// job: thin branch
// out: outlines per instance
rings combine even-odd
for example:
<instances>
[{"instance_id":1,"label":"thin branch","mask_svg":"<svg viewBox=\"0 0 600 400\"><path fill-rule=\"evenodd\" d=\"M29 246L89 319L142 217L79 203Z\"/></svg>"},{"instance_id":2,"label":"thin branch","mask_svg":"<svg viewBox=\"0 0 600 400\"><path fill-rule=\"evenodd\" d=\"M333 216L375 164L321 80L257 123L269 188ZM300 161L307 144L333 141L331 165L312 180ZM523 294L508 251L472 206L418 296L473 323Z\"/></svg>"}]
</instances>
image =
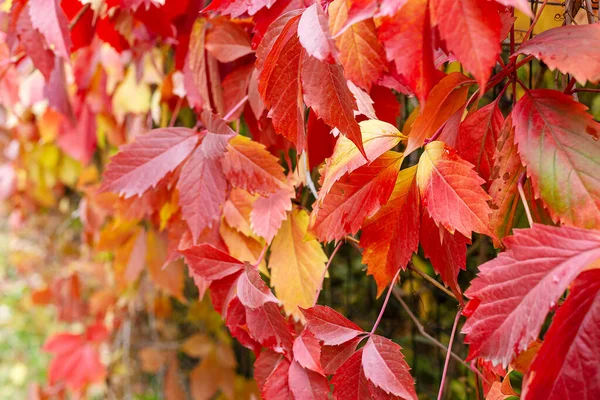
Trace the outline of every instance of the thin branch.
<instances>
[{"instance_id":1,"label":"thin branch","mask_svg":"<svg viewBox=\"0 0 600 400\"><path fill-rule=\"evenodd\" d=\"M443 394L445 381L447 373L453 343L457 327L461 314L461 309L459 309L456 314L452 329L447 352L443 371L439 390L437 400L441 400Z\"/></svg>"},{"instance_id":2,"label":"thin branch","mask_svg":"<svg viewBox=\"0 0 600 400\"><path fill-rule=\"evenodd\" d=\"M80 10L70 22L69 24L69 28L71 31L80 20L85 12L88 11L91 6L91 3L86 3Z\"/></svg>"},{"instance_id":3,"label":"thin branch","mask_svg":"<svg viewBox=\"0 0 600 400\"><path fill-rule=\"evenodd\" d=\"M324 281L326 274L333 259L340 248L343 242L341 240L334 249L328 260L321 278L321 283L316 295L313 305L313 306L316 305L318 299L321 291L322 291Z\"/></svg>"},{"instance_id":4,"label":"thin branch","mask_svg":"<svg viewBox=\"0 0 600 400\"><path fill-rule=\"evenodd\" d=\"M530 227L533 226L533 220L525 195L523 188L523 187L525 180L525 173L522 173L518 181L518 191L525 210L525 211L528 221Z\"/></svg>"},{"instance_id":5,"label":"thin branch","mask_svg":"<svg viewBox=\"0 0 600 400\"><path fill-rule=\"evenodd\" d=\"M406 303L402 298L400 291L401 290L394 286L393 293L396 300L398 300L401 305L407 313L421 335L428 340L434 345L444 350L444 351L448 351L448 348L436 339L426 332L423 326L417 318L412 312L409 307ZM491 385L491 382L486 378L483 375L479 370L471 368L471 366L459 356L455 352L450 351L451 357L479 376L483 380L487 382Z\"/></svg>"},{"instance_id":6,"label":"thin branch","mask_svg":"<svg viewBox=\"0 0 600 400\"><path fill-rule=\"evenodd\" d=\"M412 271L413 271L433 285L442 291L449 296L458 301L458 300L454 294L449 290L432 277L417 268L411 263L409 263L408 268Z\"/></svg>"},{"instance_id":7,"label":"thin branch","mask_svg":"<svg viewBox=\"0 0 600 400\"><path fill-rule=\"evenodd\" d=\"M534 28L538 21L545 7L549 0L544 0L544 1L539 8L536 14L534 19L531 24L528 30L522 40L522 43L526 42L529 38L532 33Z\"/></svg>"},{"instance_id":8,"label":"thin branch","mask_svg":"<svg viewBox=\"0 0 600 400\"><path fill-rule=\"evenodd\" d=\"M395 287L396 282L398 279L401 270L399 267L398 270L395 275L390 284L390 287L386 296L383 304L377 319L372 328L371 333L372 334L375 332L382 318L390 298L390 296Z\"/></svg>"},{"instance_id":9,"label":"thin branch","mask_svg":"<svg viewBox=\"0 0 600 400\"><path fill-rule=\"evenodd\" d=\"M575 88L574 87L573 92L587 92L600 93L600 88Z\"/></svg>"}]
</instances>

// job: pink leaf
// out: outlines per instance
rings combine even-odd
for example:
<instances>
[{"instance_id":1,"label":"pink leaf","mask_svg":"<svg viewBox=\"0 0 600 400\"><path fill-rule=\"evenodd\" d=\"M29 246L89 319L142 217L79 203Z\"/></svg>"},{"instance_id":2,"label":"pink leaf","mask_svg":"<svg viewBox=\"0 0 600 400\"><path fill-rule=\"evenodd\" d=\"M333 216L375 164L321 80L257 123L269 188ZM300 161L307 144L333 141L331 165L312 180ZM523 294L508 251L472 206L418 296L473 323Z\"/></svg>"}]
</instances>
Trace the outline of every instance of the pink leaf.
<instances>
[{"instance_id":1,"label":"pink leaf","mask_svg":"<svg viewBox=\"0 0 600 400\"><path fill-rule=\"evenodd\" d=\"M103 182L100 190L115 192L127 198L136 195L141 195L147 190L156 186L161 179L180 165L194 149L198 141L198 137L193 130L186 128L165 128L151 131L144 135L138 136L134 142L122 147L120 152L112 157L103 175Z\"/></svg>"},{"instance_id":2,"label":"pink leaf","mask_svg":"<svg viewBox=\"0 0 600 400\"><path fill-rule=\"evenodd\" d=\"M313 371L303 368L298 362L293 361L289 369L288 380L290 388L295 400L325 400L329 399L329 384L326 377Z\"/></svg>"},{"instance_id":3,"label":"pink leaf","mask_svg":"<svg viewBox=\"0 0 600 400\"><path fill-rule=\"evenodd\" d=\"M600 232L576 228L536 225L529 229L515 230L514 236L505 239L506 251L501 253L497 258L484 264L479 267L480 273L465 293L473 301L480 303L461 331L466 334L465 343L470 344L469 359L480 357L505 366L512 360L515 354L526 349L529 344L536 339L544 322L548 310L553 307L571 282L580 272L600 257Z\"/></svg>"},{"instance_id":4,"label":"pink leaf","mask_svg":"<svg viewBox=\"0 0 600 400\"><path fill-rule=\"evenodd\" d=\"M29 0L29 10L33 27L37 29L44 37L49 45L53 48L55 53L67 61L70 60L70 53L72 44L69 29L69 23L60 5L58 0Z\"/></svg>"},{"instance_id":5,"label":"pink leaf","mask_svg":"<svg viewBox=\"0 0 600 400\"><path fill-rule=\"evenodd\" d=\"M296 361L304 368L314 371L320 374L323 374L320 364L321 352L321 347L318 340L308 329L304 329L301 334L295 339L293 347L294 359Z\"/></svg>"}]
</instances>

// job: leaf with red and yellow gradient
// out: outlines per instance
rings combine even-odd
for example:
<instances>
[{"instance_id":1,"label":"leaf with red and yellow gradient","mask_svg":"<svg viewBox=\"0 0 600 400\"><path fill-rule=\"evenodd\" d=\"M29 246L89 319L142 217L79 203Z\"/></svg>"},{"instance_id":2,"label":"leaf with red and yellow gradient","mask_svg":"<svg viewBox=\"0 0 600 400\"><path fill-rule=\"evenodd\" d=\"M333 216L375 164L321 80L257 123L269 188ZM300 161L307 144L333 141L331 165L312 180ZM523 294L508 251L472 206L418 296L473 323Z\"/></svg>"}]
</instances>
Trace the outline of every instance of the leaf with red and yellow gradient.
<instances>
[{"instance_id":1,"label":"leaf with red and yellow gradient","mask_svg":"<svg viewBox=\"0 0 600 400\"><path fill-rule=\"evenodd\" d=\"M162 178L175 169L192 153L200 137L195 134L193 130L186 128L167 128L153 130L146 134L137 137L135 141L121 148L120 152L113 156L103 175L103 180L100 192L108 191L117 193L126 198L136 195L141 195L147 190L156 186Z\"/></svg>"},{"instance_id":2,"label":"leaf with red and yellow gradient","mask_svg":"<svg viewBox=\"0 0 600 400\"><path fill-rule=\"evenodd\" d=\"M345 137L340 137L337 141L332 155L327 160L321 172L321 178L320 182L321 186L319 194L320 198L328 193L333 185L344 175L351 172L364 165L368 162L353 142L349 139ZM398 145L405 136L394 126L388 123L377 120L367 120L361 122L360 125L364 149L369 161L373 161L389 150Z\"/></svg>"},{"instance_id":3,"label":"leaf with red and yellow gradient","mask_svg":"<svg viewBox=\"0 0 600 400\"><path fill-rule=\"evenodd\" d=\"M306 54L302 58L302 86L304 101L308 107L311 107L317 116L330 126L335 127L355 144L362 153L364 152L360 128L354 117L354 112L357 108L356 102L346 83L341 66L337 64L329 64Z\"/></svg>"},{"instance_id":4,"label":"leaf with red and yellow gradient","mask_svg":"<svg viewBox=\"0 0 600 400\"><path fill-rule=\"evenodd\" d=\"M403 170L399 173L392 193L386 204L374 215L366 220L363 226L359 244L363 249L362 262L368 266L367 273L375 278L378 288L378 297L392 280L399 268L405 268L413 253L418 250L419 240L419 196L416 184L416 166Z\"/></svg>"},{"instance_id":5,"label":"leaf with red and yellow gradient","mask_svg":"<svg viewBox=\"0 0 600 400\"><path fill-rule=\"evenodd\" d=\"M359 168L335 183L329 193L324 196L321 203L315 206L311 218L311 229L321 241L340 240L348 234L355 234L361 227L365 218L374 215L389 198L393 190L403 157L401 153L388 151L370 163Z\"/></svg>"},{"instance_id":6,"label":"leaf with red and yellow gradient","mask_svg":"<svg viewBox=\"0 0 600 400\"><path fill-rule=\"evenodd\" d=\"M429 15L428 0L408 0L396 14L382 19L378 31L379 39L383 43L388 59L393 60L395 64L397 72L402 76L421 104L424 104L430 92L443 76L443 73L435 68L434 59L433 36Z\"/></svg>"},{"instance_id":7,"label":"leaf with red and yellow gradient","mask_svg":"<svg viewBox=\"0 0 600 400\"><path fill-rule=\"evenodd\" d=\"M181 261L177 260L167 263L168 251L166 233L161 234L149 229L147 233L147 246L146 261L149 273L153 283L167 294L180 300L184 301L183 293L185 276L184 271L184 267Z\"/></svg>"},{"instance_id":8,"label":"leaf with red and yellow gradient","mask_svg":"<svg viewBox=\"0 0 600 400\"><path fill-rule=\"evenodd\" d=\"M339 51L339 60L344 69L344 76L360 87L368 91L373 83L377 81L387 69L387 63L382 45L377 38L376 28L372 18L366 19L353 24L340 34L336 35L347 19L348 11L348 0L334 0L328 6L330 30L335 37L335 42Z\"/></svg>"},{"instance_id":9,"label":"leaf with red and yellow gradient","mask_svg":"<svg viewBox=\"0 0 600 400\"><path fill-rule=\"evenodd\" d=\"M477 80L481 88L484 88L501 49L500 45L501 39L502 23L499 12L501 8L495 2L484 0L431 0L432 20L439 30L441 38L445 41L448 49Z\"/></svg>"},{"instance_id":10,"label":"leaf with red and yellow gradient","mask_svg":"<svg viewBox=\"0 0 600 400\"><path fill-rule=\"evenodd\" d=\"M537 339L547 314L577 275L600 258L600 231L588 230L564 226L558 227L535 224L529 229L515 230L514 236L506 238L504 242L507 249L496 258L480 266L478 277L472 281L471 286L465 293L477 306L463 327L462 332L466 334L465 343L470 344L469 359L480 357L498 364L508 365L516 354L526 349L533 340Z\"/></svg>"},{"instance_id":11,"label":"leaf with red and yellow gradient","mask_svg":"<svg viewBox=\"0 0 600 400\"><path fill-rule=\"evenodd\" d=\"M407 155L423 145L426 139L431 137L440 129L445 125L449 118L465 104L468 91L468 77L456 72L450 74L440 81L431 91L427 101L416 118L411 128L405 153Z\"/></svg>"},{"instance_id":12,"label":"leaf with red and yellow gradient","mask_svg":"<svg viewBox=\"0 0 600 400\"><path fill-rule=\"evenodd\" d=\"M327 258L320 243L315 239L307 235L309 216L306 211L295 208L288 215L272 242L269 263L271 274L271 283L275 291L276 296L282 301L286 313L294 315L297 319L303 317L298 307L310 307L315 303L317 292L321 287L325 272L325 265Z\"/></svg>"},{"instance_id":13,"label":"leaf with red and yellow gradient","mask_svg":"<svg viewBox=\"0 0 600 400\"><path fill-rule=\"evenodd\" d=\"M527 400L535 399L562 400L591 399L600 398L600 333L598 327L600 319L600 269L593 269L584 272L575 280L565 302L558 310L549 329L544 338L543 344L533 362L529 371L528 379L524 385L523 398Z\"/></svg>"},{"instance_id":14,"label":"leaf with red and yellow gradient","mask_svg":"<svg viewBox=\"0 0 600 400\"><path fill-rule=\"evenodd\" d=\"M252 194L257 193L266 196L281 188L285 183L285 175L278 159L266 150L265 146L246 137L239 135L229 141L226 152L222 160L223 171L227 179L233 186L244 189Z\"/></svg>"},{"instance_id":15,"label":"leaf with red and yellow gradient","mask_svg":"<svg viewBox=\"0 0 600 400\"><path fill-rule=\"evenodd\" d=\"M491 210L487 202L489 197L481 186L484 182L473 169L473 165L460 158L453 149L449 148L442 142L435 141L426 145L419 161L417 173L417 181L423 206L428 212L437 225L442 225L451 233L458 231L469 239L473 231L484 234L491 235L489 224Z\"/></svg>"},{"instance_id":16,"label":"leaf with red and yellow gradient","mask_svg":"<svg viewBox=\"0 0 600 400\"><path fill-rule=\"evenodd\" d=\"M600 228L600 177L598 173L600 166L600 125L586 111L586 106L573 100L573 97L554 90L539 89L529 91L519 100L512 113L515 130L515 138L521 158L532 181L536 197L540 198L548 208L553 219L574 226L586 228Z\"/></svg>"},{"instance_id":17,"label":"leaf with red and yellow gradient","mask_svg":"<svg viewBox=\"0 0 600 400\"><path fill-rule=\"evenodd\" d=\"M512 230L516 211L520 200L518 192L518 183L520 176L524 172L514 139L514 129L511 116L509 115L504 124L501 131L497 146L493 155L493 166L490 178L491 182L488 192L491 198L490 206L492 213L490 219L490 228L494 233L498 240L494 239L494 246L500 247L500 240L509 235Z\"/></svg>"}]
</instances>

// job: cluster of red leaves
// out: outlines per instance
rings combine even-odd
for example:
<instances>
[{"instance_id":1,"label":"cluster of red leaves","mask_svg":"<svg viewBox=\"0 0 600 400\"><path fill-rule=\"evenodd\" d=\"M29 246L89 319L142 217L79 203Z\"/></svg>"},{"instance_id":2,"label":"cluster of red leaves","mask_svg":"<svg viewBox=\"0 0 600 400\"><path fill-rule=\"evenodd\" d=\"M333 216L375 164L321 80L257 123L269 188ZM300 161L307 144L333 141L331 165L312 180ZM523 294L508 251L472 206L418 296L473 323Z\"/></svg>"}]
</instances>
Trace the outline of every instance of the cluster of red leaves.
<instances>
[{"instance_id":1,"label":"cluster of red leaves","mask_svg":"<svg viewBox=\"0 0 600 400\"><path fill-rule=\"evenodd\" d=\"M546 317L569 289L526 376L524 399L600 397L599 336L600 183L598 173L600 126L572 96L573 85L600 81L600 24L562 26L528 39L503 62L500 44L513 28L515 7L530 16L526 0L338 0L312 3L296 0L214 0L205 9L200 1L113 0L100 12L74 1L17 0L10 10L6 40L12 54L29 58L44 77L49 106L62 115L59 145L86 164L96 151L96 114L115 112L106 104L107 93L92 95L91 67L106 61L93 58L101 40L120 52L130 47L136 63L158 40L176 44L174 68L182 74L184 94L172 109L176 115L183 102L202 116L198 128L159 128L138 137L109 160L99 192L115 192L128 213L154 221L166 203L176 208L168 218L168 248L163 265L183 257L202 296L209 287L211 299L233 336L257 354L256 379L265 398L328 399L331 383L335 398L416 398L414 384L398 345L373 333L367 333L329 308L315 305L325 272L321 247L306 236L314 235L321 242L340 241L361 231L362 258L382 294L420 246L441 278L463 305L458 275L466 266L466 250L473 232L490 237L498 248L506 248L497 258L480 266L480 273L464 295L470 299L463 312L468 318L463 328L471 355L494 380L499 375L493 365L507 366L539 336ZM501 95L480 109L477 103L487 91L509 77L516 85L519 55L536 58L571 78L565 92L527 88L506 119L500 108ZM91 327L84 336L59 336L46 346L57 355L51 367L51 380L67 380L75 389L104 375L93 346L99 337ZM255 265L232 256L232 245L223 243L223 230L230 228L265 246ZM292 199L312 182L307 175L320 164L320 188L308 223ZM407 120L403 134L395 127L400 110L396 94L415 96L421 107ZM552 221L556 226L535 224L510 236L521 201L531 222ZM268 248L284 249L270 259L272 293L257 270ZM286 251L295 258L299 290L283 281ZM76 49L75 78L79 90L73 97L67 90L65 66ZM236 134L226 123L243 118L253 139ZM443 66L457 60L474 79L457 72L445 74ZM69 377L67 366L84 357L90 366ZM403 169L404 159L422 148L417 164ZM145 28L123 34L123 23ZM283 230L292 246L288 248L279 236ZM288 173L277 158L283 151ZM296 164L289 159L291 148L296 149ZM301 242L305 248L299 253L294 245ZM489 76L498 63L501 71Z\"/></svg>"}]
</instances>

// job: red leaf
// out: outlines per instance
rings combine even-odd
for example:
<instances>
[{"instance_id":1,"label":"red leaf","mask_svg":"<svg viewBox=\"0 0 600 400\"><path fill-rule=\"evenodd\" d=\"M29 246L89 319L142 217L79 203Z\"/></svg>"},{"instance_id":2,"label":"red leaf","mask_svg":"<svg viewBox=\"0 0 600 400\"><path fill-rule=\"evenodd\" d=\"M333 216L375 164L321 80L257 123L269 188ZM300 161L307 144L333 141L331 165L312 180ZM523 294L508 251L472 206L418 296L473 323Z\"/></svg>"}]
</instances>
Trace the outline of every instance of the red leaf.
<instances>
[{"instance_id":1,"label":"red leaf","mask_svg":"<svg viewBox=\"0 0 600 400\"><path fill-rule=\"evenodd\" d=\"M247 326L252 337L265 347L273 348L279 352L285 351L289 352L292 348L293 344L293 339L287 322L281 313L278 307L273 303L269 302L264 304L264 306L256 309L251 309L247 308L246 313Z\"/></svg>"},{"instance_id":2,"label":"red leaf","mask_svg":"<svg viewBox=\"0 0 600 400\"><path fill-rule=\"evenodd\" d=\"M80 108L78 116L75 120L77 124L73 125L70 120L63 120L61 131L57 140L58 145L67 154L84 164L88 164L91 160L97 147L97 122L96 115L88 104L82 104Z\"/></svg>"},{"instance_id":3,"label":"red leaf","mask_svg":"<svg viewBox=\"0 0 600 400\"><path fill-rule=\"evenodd\" d=\"M470 238L473 231L485 234L490 234L489 224L490 210L487 200L490 198L480 185L484 183L483 179L476 174L472 165L460 158L453 149L448 148L443 142L435 141L425 146L425 150L419 161L417 173L417 183L421 196L422 204L436 223L444 226L452 234L455 230Z\"/></svg>"},{"instance_id":4,"label":"red leaf","mask_svg":"<svg viewBox=\"0 0 600 400\"><path fill-rule=\"evenodd\" d=\"M270 154L265 148L265 146L242 136L236 136L229 143L227 147L227 151L222 161L224 173L228 180L233 186L245 189L251 194L258 193L265 196L275 192L285 184L285 177L283 169L279 163L279 159Z\"/></svg>"},{"instance_id":5,"label":"red leaf","mask_svg":"<svg viewBox=\"0 0 600 400\"><path fill-rule=\"evenodd\" d=\"M500 18L498 5L491 1L471 0L431 0L433 19L438 26L442 38L446 43L449 51L453 53L465 68L475 76L481 88L485 87L491 70L495 63L500 50L502 23ZM453 18L447 18L450 14Z\"/></svg>"},{"instance_id":6,"label":"red leaf","mask_svg":"<svg viewBox=\"0 0 600 400\"><path fill-rule=\"evenodd\" d=\"M66 60L70 60L71 49L72 45L69 29L69 23L60 5L58 0L29 0L29 9L32 25L35 28L43 35L50 48L53 48L54 52Z\"/></svg>"},{"instance_id":7,"label":"red leaf","mask_svg":"<svg viewBox=\"0 0 600 400\"><path fill-rule=\"evenodd\" d=\"M224 277L224 278L212 281L207 280L210 284L210 291L211 301L215 310L222 315L223 318L227 321L229 317L229 307L232 303L235 308L234 300L240 301L235 297L237 286L236 284L239 277L242 273L241 269L233 273ZM190 268L190 272L194 272L191 266ZM246 311L246 307L244 307L244 312ZM198 277L202 275L194 275ZM234 310L234 312L238 312L238 310Z\"/></svg>"},{"instance_id":8,"label":"red leaf","mask_svg":"<svg viewBox=\"0 0 600 400\"><path fill-rule=\"evenodd\" d=\"M318 238L323 241L341 240L345 235L356 233L360 228L365 218L374 215L389 198L393 190L397 175L403 158L402 154L390 151L384 154L369 164L361 167L334 184L330 192L325 195L321 205L314 208L311 220L312 224L311 228Z\"/></svg>"},{"instance_id":9,"label":"red leaf","mask_svg":"<svg viewBox=\"0 0 600 400\"><path fill-rule=\"evenodd\" d=\"M309 110L309 113L307 127L307 151L309 167L309 171L313 171L313 168L321 164L324 160L332 155L336 142L336 138L331 133L331 128L320 119L316 115L313 110Z\"/></svg>"},{"instance_id":10,"label":"red leaf","mask_svg":"<svg viewBox=\"0 0 600 400\"><path fill-rule=\"evenodd\" d=\"M223 15L229 15L234 18L246 13L253 15L264 7L271 8L276 1L277 0L213 0L202 12L213 11Z\"/></svg>"},{"instance_id":11,"label":"red leaf","mask_svg":"<svg viewBox=\"0 0 600 400\"><path fill-rule=\"evenodd\" d=\"M331 346L325 345L321 347L321 354L320 363L325 374L335 374L340 366L346 362L354 353L360 341L363 340L363 337L359 337L339 345Z\"/></svg>"},{"instance_id":12,"label":"red leaf","mask_svg":"<svg viewBox=\"0 0 600 400\"><path fill-rule=\"evenodd\" d=\"M207 280L215 280L220 279L244 269L244 264L240 261L236 259L208 244L201 244L180 250L184 257L189 267L197 274Z\"/></svg>"},{"instance_id":13,"label":"red leaf","mask_svg":"<svg viewBox=\"0 0 600 400\"><path fill-rule=\"evenodd\" d=\"M312 108L318 117L323 119L326 124L337 128L354 143L366 158L364 150L359 126L354 117L354 111L357 107L354 98L347 86L341 66L323 62L306 54L302 59L302 86L305 104Z\"/></svg>"},{"instance_id":14,"label":"red leaf","mask_svg":"<svg viewBox=\"0 0 600 400\"><path fill-rule=\"evenodd\" d=\"M324 374L320 364L321 356L321 347L318 340L308 329L304 329L301 334L295 339L293 347L294 359L297 362L304 368L314 371L320 374Z\"/></svg>"},{"instance_id":15,"label":"red leaf","mask_svg":"<svg viewBox=\"0 0 600 400\"><path fill-rule=\"evenodd\" d=\"M228 111L231 110L239 104L247 94L249 97L248 101L251 103L257 99L250 100L251 95L250 90L250 85L251 79L256 79L256 70L252 64L248 64L235 69L224 78L221 83L223 87L224 109ZM239 119L244 110L244 106L240 106L228 119L228 121L233 121ZM260 101L260 97L256 91L256 96ZM254 87L256 87L256 82L254 82Z\"/></svg>"},{"instance_id":16,"label":"red leaf","mask_svg":"<svg viewBox=\"0 0 600 400\"><path fill-rule=\"evenodd\" d=\"M232 337L236 338L241 344L251 350L256 354L260 351L261 347L259 343L250 336L246 324L246 308L242 304L238 298L233 298L230 303L226 314L225 323Z\"/></svg>"},{"instance_id":17,"label":"red leaf","mask_svg":"<svg viewBox=\"0 0 600 400\"><path fill-rule=\"evenodd\" d=\"M72 41L72 51L74 52L80 48L87 46L92 42L95 32L94 15L94 11L89 6L86 11L79 17L79 21L70 29L70 37ZM71 20L79 14L84 6L79 0L61 0L60 5L64 12L67 20Z\"/></svg>"},{"instance_id":18,"label":"red leaf","mask_svg":"<svg viewBox=\"0 0 600 400\"><path fill-rule=\"evenodd\" d=\"M364 333L361 328L336 311L328 307L317 305L311 308L301 310L307 322L307 326L314 334L316 338L324 342L325 345L339 345L351 340Z\"/></svg>"},{"instance_id":19,"label":"red leaf","mask_svg":"<svg viewBox=\"0 0 600 400\"><path fill-rule=\"evenodd\" d=\"M425 210L423 210L421 221L420 242L426 257L429 258L436 273L440 274L443 282L451 289L458 299L462 302L462 293L458 283L458 275L461 269L466 270L466 246L471 241L456 231L453 236L445 228L437 226Z\"/></svg>"},{"instance_id":20,"label":"red leaf","mask_svg":"<svg viewBox=\"0 0 600 400\"><path fill-rule=\"evenodd\" d=\"M552 218L574 226L586 228L600 228L600 181L598 177L598 161L600 157L600 124L594 121L591 115L585 112L586 106L573 100L571 96L552 90L540 89L529 91L522 97L513 110L513 122L515 129L515 138L521 158L531 179L536 197L540 198L548 207Z\"/></svg>"},{"instance_id":21,"label":"red leaf","mask_svg":"<svg viewBox=\"0 0 600 400\"><path fill-rule=\"evenodd\" d=\"M217 60L223 63L228 63L253 52L250 43L250 38L242 26L231 21L221 19L211 21L212 25L206 36L206 50L210 52Z\"/></svg>"},{"instance_id":22,"label":"red leaf","mask_svg":"<svg viewBox=\"0 0 600 400\"><path fill-rule=\"evenodd\" d=\"M391 89L381 86L374 85L371 89L370 96L374 102L373 107L379 120L384 121L394 126L397 126L397 120L401 112L400 105Z\"/></svg>"},{"instance_id":23,"label":"red leaf","mask_svg":"<svg viewBox=\"0 0 600 400\"><path fill-rule=\"evenodd\" d=\"M585 25L568 25L547 30L526 41L512 57L522 54L532 55L541 60L552 70L557 69L565 74L571 74L579 83L583 84L587 81L596 82L600 80L600 24L587 24ZM577 57L572 56L577 53Z\"/></svg>"},{"instance_id":24,"label":"red leaf","mask_svg":"<svg viewBox=\"0 0 600 400\"><path fill-rule=\"evenodd\" d=\"M600 398L600 332L598 328L600 319L600 269L592 269L581 274L574 282L565 303L559 308L549 329L544 338L544 342L529 371L529 379L524 387L523 398L528 399L568 400Z\"/></svg>"},{"instance_id":25,"label":"red leaf","mask_svg":"<svg viewBox=\"0 0 600 400\"><path fill-rule=\"evenodd\" d=\"M329 22L332 33L335 37L335 41L340 53L339 60L344 69L344 76L358 86L368 91L371 87L372 83L377 81L387 69L387 62L382 44L378 41L374 21L370 18L355 23L348 29L338 34L347 18L348 4L347 0L334 0L329 6Z\"/></svg>"},{"instance_id":26,"label":"red leaf","mask_svg":"<svg viewBox=\"0 0 600 400\"><path fill-rule=\"evenodd\" d=\"M43 350L54 354L54 357L49 367L49 383L53 385L63 380L70 388L75 390L82 389L88 384L102 381L106 374L106 368L101 362L99 353L94 345L105 340L107 336L107 330L99 324L88 327L86 334L82 335L66 334L57 334L50 338L43 346Z\"/></svg>"},{"instance_id":27,"label":"red leaf","mask_svg":"<svg viewBox=\"0 0 600 400\"><path fill-rule=\"evenodd\" d=\"M399 268L405 268L413 253L418 250L419 239L418 235L419 229L419 199L415 176L416 166L401 171L398 175L393 191L387 203L374 215L366 220L363 226L359 245L364 249L362 262L368 266L367 274L373 275L378 285L378 297L392 280Z\"/></svg>"},{"instance_id":28,"label":"red leaf","mask_svg":"<svg viewBox=\"0 0 600 400\"><path fill-rule=\"evenodd\" d=\"M120 152L112 157L103 175L103 181L100 192L110 191L118 193L126 198L136 195L141 195L147 190L156 186L161 179L180 165L192 152L198 141L198 137L193 130L186 128L165 128L153 130L144 135L138 136L134 142L122 147Z\"/></svg>"},{"instance_id":29,"label":"red leaf","mask_svg":"<svg viewBox=\"0 0 600 400\"><path fill-rule=\"evenodd\" d=\"M183 167L177 185L177 189L179 193L179 205L181 209L182 217L187 223L192 234L192 241L195 242L202 231L207 227L211 227L215 220L219 219L222 204L225 202L227 185L219 160L205 157L206 147L203 142L192 154Z\"/></svg>"},{"instance_id":30,"label":"red leaf","mask_svg":"<svg viewBox=\"0 0 600 400\"><path fill-rule=\"evenodd\" d=\"M254 364L254 377L260 390L262 391L267 380L277 366L281 359L282 359L282 355L273 351L269 349L263 349L258 356Z\"/></svg>"},{"instance_id":31,"label":"red leaf","mask_svg":"<svg viewBox=\"0 0 600 400\"><path fill-rule=\"evenodd\" d=\"M440 81L432 90L427 102L420 112L414 123L409 135L407 147L405 151L405 155L409 154L413 151L422 146L426 139L431 137L445 124L451 116L465 104L468 91L468 77L456 72L450 74Z\"/></svg>"},{"instance_id":32,"label":"red leaf","mask_svg":"<svg viewBox=\"0 0 600 400\"><path fill-rule=\"evenodd\" d=\"M495 259L479 266L480 273L465 293L469 298L481 302L461 331L466 334L465 343L470 344L469 359L480 357L505 366L512 360L515 354L526 349L529 344L537 338L548 311L558 300L573 279L584 269L600 257L600 232L576 228L535 225L531 229L515 230L514 236L505 239L507 251L503 252Z\"/></svg>"},{"instance_id":33,"label":"red leaf","mask_svg":"<svg viewBox=\"0 0 600 400\"><path fill-rule=\"evenodd\" d=\"M44 87L44 96L46 96L48 100L48 105L56 111L64 115L69 122L73 122L75 118L73 114L73 110L69 96L65 73L64 60L57 56L55 58L54 67ZM93 139L95 144L96 135L94 131ZM83 135L87 139L87 135Z\"/></svg>"},{"instance_id":34,"label":"red leaf","mask_svg":"<svg viewBox=\"0 0 600 400\"><path fill-rule=\"evenodd\" d=\"M363 349L362 360L362 365L365 376L372 383L386 392L405 399L418 399L414 387L414 381L409 372L410 369L406 363L401 352L401 347L390 340L377 335L371 335Z\"/></svg>"},{"instance_id":35,"label":"red leaf","mask_svg":"<svg viewBox=\"0 0 600 400\"><path fill-rule=\"evenodd\" d=\"M384 18L378 31L379 37L385 47L387 57L395 62L397 72L402 76L421 104L424 104L431 90L437 83L443 75L434 65L434 59L433 38L429 15L428 0L408 0L396 15Z\"/></svg>"},{"instance_id":36,"label":"red leaf","mask_svg":"<svg viewBox=\"0 0 600 400\"><path fill-rule=\"evenodd\" d=\"M497 144L504 118L498 106L498 99L471 114L461 123L456 148L457 152L461 157L475 166L475 171L487 182L490 178L493 162L492 158Z\"/></svg>"},{"instance_id":37,"label":"red leaf","mask_svg":"<svg viewBox=\"0 0 600 400\"><path fill-rule=\"evenodd\" d=\"M339 367L331 381L334 387L334 394L337 399L350 400L363 400L371 397L368 389L369 383L364 374L362 366L362 361L363 349L359 349L343 364Z\"/></svg>"},{"instance_id":38,"label":"red leaf","mask_svg":"<svg viewBox=\"0 0 600 400\"><path fill-rule=\"evenodd\" d=\"M293 398L289 385L288 377L290 366L290 361L282 357L275 366L272 372L266 380L261 391L261 394L264 399L285 400L289 400Z\"/></svg>"},{"instance_id":39,"label":"red leaf","mask_svg":"<svg viewBox=\"0 0 600 400\"><path fill-rule=\"evenodd\" d=\"M337 52L334 42L330 34L328 20L319 3L316 3L305 9L299 21L298 30L298 34L300 42L308 54L322 61L330 62L334 62Z\"/></svg>"},{"instance_id":40,"label":"red leaf","mask_svg":"<svg viewBox=\"0 0 600 400\"><path fill-rule=\"evenodd\" d=\"M300 68L302 47L296 34L298 23L300 16L296 15L287 21L265 59L262 67L257 63L260 73L258 87L266 107L270 109L269 115L272 119L275 131L294 143L299 151L303 150L305 146L304 122L300 80ZM288 13L279 19L288 19ZM279 27L276 21L273 30Z\"/></svg>"},{"instance_id":41,"label":"red leaf","mask_svg":"<svg viewBox=\"0 0 600 400\"><path fill-rule=\"evenodd\" d=\"M247 264L245 272L241 274L237 282L237 295L241 303L246 307L254 309L264 306L266 303L270 302L279 303L279 301L271 292L260 276L257 270Z\"/></svg>"},{"instance_id":42,"label":"red leaf","mask_svg":"<svg viewBox=\"0 0 600 400\"><path fill-rule=\"evenodd\" d=\"M293 361L289 369L288 378L289 386L295 400L325 400L329 399L329 384L326 377L313 371L303 368L298 362Z\"/></svg>"}]
</instances>

